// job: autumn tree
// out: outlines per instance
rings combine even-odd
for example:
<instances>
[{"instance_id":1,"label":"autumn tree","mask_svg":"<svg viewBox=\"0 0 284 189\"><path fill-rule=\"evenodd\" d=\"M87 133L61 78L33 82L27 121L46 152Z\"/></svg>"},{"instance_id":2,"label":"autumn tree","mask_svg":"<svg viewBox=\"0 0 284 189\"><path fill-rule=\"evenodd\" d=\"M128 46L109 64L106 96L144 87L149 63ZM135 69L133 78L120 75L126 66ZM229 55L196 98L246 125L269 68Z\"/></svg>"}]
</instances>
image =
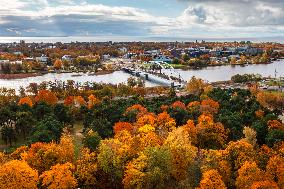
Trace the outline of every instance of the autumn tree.
<instances>
[{"instance_id":1,"label":"autumn tree","mask_svg":"<svg viewBox=\"0 0 284 189\"><path fill-rule=\"evenodd\" d=\"M147 148L144 152L139 155L139 157L131 161L126 167L123 182L125 188L136 188L140 189L145 188L163 188L169 184L169 174L171 167L170 168L171 163L170 162L171 158L169 150L165 148L154 147L152 148Z\"/></svg>"},{"instance_id":2,"label":"autumn tree","mask_svg":"<svg viewBox=\"0 0 284 189\"><path fill-rule=\"evenodd\" d=\"M90 108L90 109L94 106L100 103L100 102L94 95L90 95L88 98L88 102L87 105L88 103L88 108Z\"/></svg>"},{"instance_id":3,"label":"autumn tree","mask_svg":"<svg viewBox=\"0 0 284 189\"><path fill-rule=\"evenodd\" d=\"M13 160L12 160L0 166L0 188L14 189L19 188L24 188L37 189L38 177L38 172L30 167L25 161Z\"/></svg>"},{"instance_id":4,"label":"autumn tree","mask_svg":"<svg viewBox=\"0 0 284 189\"><path fill-rule=\"evenodd\" d=\"M133 125L127 122L119 122L115 123L115 124L113 128L114 130L115 135L116 134L121 131L124 130L126 130L130 132L131 133L133 129Z\"/></svg>"},{"instance_id":5,"label":"autumn tree","mask_svg":"<svg viewBox=\"0 0 284 189\"><path fill-rule=\"evenodd\" d=\"M202 114L198 119L198 123L196 127L197 129L197 133L198 143L201 148L210 148L215 149L222 148L224 145L227 139L227 132L221 122L214 123L213 119L211 115L206 115Z\"/></svg>"},{"instance_id":6,"label":"autumn tree","mask_svg":"<svg viewBox=\"0 0 284 189\"><path fill-rule=\"evenodd\" d=\"M262 181L266 180L265 172L258 168L257 164L254 162L246 161L241 167L238 171L238 176L236 180L236 185L237 189L250 189L252 186L254 182Z\"/></svg>"},{"instance_id":7,"label":"autumn tree","mask_svg":"<svg viewBox=\"0 0 284 189\"><path fill-rule=\"evenodd\" d=\"M61 69L63 64L61 60L60 59L56 59L53 64L54 69L58 70Z\"/></svg>"},{"instance_id":8,"label":"autumn tree","mask_svg":"<svg viewBox=\"0 0 284 189\"><path fill-rule=\"evenodd\" d=\"M92 152L88 149L86 148L82 150L81 157L77 160L76 165L76 174L78 181L78 185L83 187L90 188L95 188L98 182L97 176L98 174L98 169L97 156L96 152Z\"/></svg>"},{"instance_id":9,"label":"autumn tree","mask_svg":"<svg viewBox=\"0 0 284 189\"><path fill-rule=\"evenodd\" d=\"M278 184L279 188L283 188L284 186L284 158L282 156L278 155L274 156L272 156L269 160L266 167L267 172L274 180Z\"/></svg>"},{"instance_id":10,"label":"autumn tree","mask_svg":"<svg viewBox=\"0 0 284 189\"><path fill-rule=\"evenodd\" d=\"M53 105L57 103L58 101L58 99L56 95L52 92L48 90L40 90L36 96L35 98L35 102L44 102L48 104Z\"/></svg>"},{"instance_id":11,"label":"autumn tree","mask_svg":"<svg viewBox=\"0 0 284 189\"><path fill-rule=\"evenodd\" d=\"M178 127L180 128L175 129L171 132L169 134L165 141L165 142L164 146L168 147L171 153L171 164L172 166L171 173L178 183L182 182L184 183L186 182L188 186L194 187L194 182L190 179L193 178L195 174L196 176L195 170L191 169L193 168L195 163L195 159L197 155L197 148L191 145L189 134L183 127Z\"/></svg>"},{"instance_id":12,"label":"autumn tree","mask_svg":"<svg viewBox=\"0 0 284 189\"><path fill-rule=\"evenodd\" d=\"M44 188L51 189L71 189L76 187L77 185L77 181L73 175L72 171L74 171L75 167L75 166L70 163L66 163L64 164L57 164L51 167L51 169L42 173L40 176L41 184Z\"/></svg>"},{"instance_id":13,"label":"autumn tree","mask_svg":"<svg viewBox=\"0 0 284 189\"><path fill-rule=\"evenodd\" d=\"M31 107L33 106L33 103L30 97L26 96L26 97L21 98L18 103L18 105L24 105L25 104Z\"/></svg>"},{"instance_id":14,"label":"autumn tree","mask_svg":"<svg viewBox=\"0 0 284 189\"><path fill-rule=\"evenodd\" d=\"M206 85L206 83L201 79L199 79L193 76L187 83L186 87L187 91L191 93L196 95L200 95L204 90L204 88Z\"/></svg>"},{"instance_id":15,"label":"autumn tree","mask_svg":"<svg viewBox=\"0 0 284 189\"><path fill-rule=\"evenodd\" d=\"M222 178L218 172L218 171L214 169L210 169L212 170L209 170L204 173L203 172L202 180L200 182L200 189L225 189L227 188L222 180Z\"/></svg>"}]
</instances>

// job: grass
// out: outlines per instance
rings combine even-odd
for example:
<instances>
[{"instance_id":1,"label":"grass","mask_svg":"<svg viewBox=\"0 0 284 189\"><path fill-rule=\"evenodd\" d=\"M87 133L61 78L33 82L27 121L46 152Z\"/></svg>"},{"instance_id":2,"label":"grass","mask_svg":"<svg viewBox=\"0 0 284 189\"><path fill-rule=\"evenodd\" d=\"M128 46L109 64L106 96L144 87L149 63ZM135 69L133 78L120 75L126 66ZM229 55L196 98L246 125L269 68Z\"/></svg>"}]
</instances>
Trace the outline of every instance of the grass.
<instances>
[{"instance_id":1,"label":"grass","mask_svg":"<svg viewBox=\"0 0 284 189\"><path fill-rule=\"evenodd\" d=\"M186 65L180 64L169 64L175 69L180 69L186 67Z\"/></svg>"},{"instance_id":2,"label":"grass","mask_svg":"<svg viewBox=\"0 0 284 189\"><path fill-rule=\"evenodd\" d=\"M72 133L71 133L73 137L74 148L75 154L75 158L78 158L80 156L81 150L83 147L82 139L83 139L82 131L83 129L83 124L80 122L78 122L74 124L72 131Z\"/></svg>"}]
</instances>

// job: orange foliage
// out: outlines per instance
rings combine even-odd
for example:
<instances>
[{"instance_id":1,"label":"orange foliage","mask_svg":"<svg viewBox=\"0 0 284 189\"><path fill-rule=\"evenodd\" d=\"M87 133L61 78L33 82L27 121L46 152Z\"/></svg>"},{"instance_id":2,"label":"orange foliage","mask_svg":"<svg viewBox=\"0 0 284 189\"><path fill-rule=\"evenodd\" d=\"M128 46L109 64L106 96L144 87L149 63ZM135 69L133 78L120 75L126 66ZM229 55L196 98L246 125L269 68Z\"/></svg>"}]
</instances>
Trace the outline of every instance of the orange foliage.
<instances>
[{"instance_id":1,"label":"orange foliage","mask_svg":"<svg viewBox=\"0 0 284 189\"><path fill-rule=\"evenodd\" d=\"M246 161L241 167L238 171L238 176L236 180L236 185L237 189L251 189L252 186L254 182L262 181L266 180L265 172L258 168L255 162L252 162Z\"/></svg>"},{"instance_id":2,"label":"orange foliage","mask_svg":"<svg viewBox=\"0 0 284 189\"><path fill-rule=\"evenodd\" d=\"M86 102L82 96L76 96L74 99L74 101L77 106L81 106L86 105Z\"/></svg>"},{"instance_id":3,"label":"orange foliage","mask_svg":"<svg viewBox=\"0 0 284 189\"><path fill-rule=\"evenodd\" d=\"M180 101L175 101L177 102L172 103L171 107L174 108L186 109L186 107L184 103Z\"/></svg>"},{"instance_id":4,"label":"orange foliage","mask_svg":"<svg viewBox=\"0 0 284 189\"><path fill-rule=\"evenodd\" d=\"M186 124L180 127L182 128L187 132L190 140L192 144L197 144L197 130L195 126L193 121L192 120L188 120Z\"/></svg>"},{"instance_id":5,"label":"orange foliage","mask_svg":"<svg viewBox=\"0 0 284 189\"><path fill-rule=\"evenodd\" d=\"M264 111L260 109L256 111L255 110L255 114L258 118L262 118L264 115Z\"/></svg>"},{"instance_id":6,"label":"orange foliage","mask_svg":"<svg viewBox=\"0 0 284 189\"><path fill-rule=\"evenodd\" d=\"M211 99L206 99L208 100L204 100L201 102L200 111L206 114L213 114L218 112L219 108L219 103Z\"/></svg>"},{"instance_id":7,"label":"orange foliage","mask_svg":"<svg viewBox=\"0 0 284 189\"><path fill-rule=\"evenodd\" d=\"M156 130L159 135L159 136L164 137L166 137L168 132L172 130L176 127L176 123L174 119L170 117L170 115L166 112L165 112L158 114L158 115L156 119L156 125L155 123Z\"/></svg>"},{"instance_id":8,"label":"orange foliage","mask_svg":"<svg viewBox=\"0 0 284 189\"><path fill-rule=\"evenodd\" d=\"M22 105L26 104L31 107L33 106L33 103L30 97L26 96L28 97L25 97L21 98L19 102L18 101L18 105Z\"/></svg>"},{"instance_id":9,"label":"orange foliage","mask_svg":"<svg viewBox=\"0 0 284 189\"><path fill-rule=\"evenodd\" d=\"M269 130L275 130L273 129L280 130L284 130L284 124L283 124L277 120L269 120L267 123Z\"/></svg>"},{"instance_id":10,"label":"orange foliage","mask_svg":"<svg viewBox=\"0 0 284 189\"><path fill-rule=\"evenodd\" d=\"M72 173L73 169L74 171L75 166L70 163L66 163L61 165L59 164L52 166L50 170L44 172L40 177L40 178L42 181L42 185L44 188L51 189L71 189L76 187L77 186L77 182Z\"/></svg>"},{"instance_id":11,"label":"orange foliage","mask_svg":"<svg viewBox=\"0 0 284 189\"><path fill-rule=\"evenodd\" d=\"M62 61L60 59L56 59L53 65L54 69L61 69L63 64L62 65Z\"/></svg>"},{"instance_id":12,"label":"orange foliage","mask_svg":"<svg viewBox=\"0 0 284 189\"><path fill-rule=\"evenodd\" d=\"M116 134L121 131L124 130L126 130L130 132L131 133L133 129L133 127L130 123L126 122L119 122L115 123L114 129L114 133Z\"/></svg>"},{"instance_id":13,"label":"orange foliage","mask_svg":"<svg viewBox=\"0 0 284 189\"><path fill-rule=\"evenodd\" d=\"M37 188L38 176L38 172L30 167L25 161L13 160L8 162L1 166L0 167L0 188L14 189L19 188L24 188L35 189Z\"/></svg>"},{"instance_id":14,"label":"orange foliage","mask_svg":"<svg viewBox=\"0 0 284 189\"><path fill-rule=\"evenodd\" d=\"M91 108L96 105L100 103L100 102L94 95L90 95L88 98L88 108Z\"/></svg>"},{"instance_id":15,"label":"orange foliage","mask_svg":"<svg viewBox=\"0 0 284 189\"><path fill-rule=\"evenodd\" d=\"M48 104L54 105L55 104L58 102L58 99L56 95L52 92L48 90L40 90L35 98L35 102L40 102L42 101L47 103Z\"/></svg>"},{"instance_id":16,"label":"orange foliage","mask_svg":"<svg viewBox=\"0 0 284 189\"><path fill-rule=\"evenodd\" d=\"M64 135L61 139L59 144L51 143L33 143L30 148L27 152L22 154L22 158L32 167L36 169L41 173L42 172L50 169L50 167L58 163L60 163L73 162L74 158L74 148L72 140L72 138Z\"/></svg>"},{"instance_id":17,"label":"orange foliage","mask_svg":"<svg viewBox=\"0 0 284 189\"><path fill-rule=\"evenodd\" d=\"M96 183L97 185L97 180L95 176L96 176L98 169L96 154L95 152L90 152L90 150L88 149L83 149L81 158L75 163L77 163L76 170L78 182L82 184L84 189L84 187L89 188L95 188Z\"/></svg>"},{"instance_id":18,"label":"orange foliage","mask_svg":"<svg viewBox=\"0 0 284 189\"><path fill-rule=\"evenodd\" d=\"M254 182L252 186L251 185L251 189L279 189L279 188L275 182L266 180L267 181L260 181Z\"/></svg>"},{"instance_id":19,"label":"orange foliage","mask_svg":"<svg viewBox=\"0 0 284 189\"><path fill-rule=\"evenodd\" d=\"M74 96L68 96L64 101L64 105L72 105L74 102Z\"/></svg>"},{"instance_id":20,"label":"orange foliage","mask_svg":"<svg viewBox=\"0 0 284 189\"><path fill-rule=\"evenodd\" d=\"M282 188L284 188L284 158L282 156L278 155L271 157L268 162L266 169L268 174L277 182L279 187Z\"/></svg>"},{"instance_id":21,"label":"orange foliage","mask_svg":"<svg viewBox=\"0 0 284 189\"><path fill-rule=\"evenodd\" d=\"M234 142L230 142L224 152L224 156L225 155L227 160L231 163L232 167L236 170L240 168L244 163L246 161L254 161L256 158L256 153L252 145L242 140Z\"/></svg>"},{"instance_id":22,"label":"orange foliage","mask_svg":"<svg viewBox=\"0 0 284 189\"><path fill-rule=\"evenodd\" d=\"M146 108L139 104L136 104L132 106L127 108L125 112L125 115L130 114L128 113L134 112L136 115L138 117L147 113L148 112Z\"/></svg>"},{"instance_id":23,"label":"orange foliage","mask_svg":"<svg viewBox=\"0 0 284 189\"><path fill-rule=\"evenodd\" d=\"M220 175L217 170L212 169L207 171L203 174L202 179L200 182L200 189L226 189L226 187L223 181L222 182L222 177Z\"/></svg>"}]
</instances>

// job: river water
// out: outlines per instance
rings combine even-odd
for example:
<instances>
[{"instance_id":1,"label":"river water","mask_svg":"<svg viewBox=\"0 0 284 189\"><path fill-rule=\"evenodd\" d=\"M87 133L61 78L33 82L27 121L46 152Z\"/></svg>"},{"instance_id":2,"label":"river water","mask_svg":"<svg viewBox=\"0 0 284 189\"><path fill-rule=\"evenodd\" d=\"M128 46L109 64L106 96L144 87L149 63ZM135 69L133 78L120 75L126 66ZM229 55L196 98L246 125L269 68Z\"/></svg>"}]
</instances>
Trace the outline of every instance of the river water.
<instances>
[{"instance_id":1,"label":"river water","mask_svg":"<svg viewBox=\"0 0 284 189\"><path fill-rule=\"evenodd\" d=\"M203 79L210 82L219 81L229 80L233 75L240 74L250 74L252 73L257 74L261 74L262 76L269 77L269 76L274 77L276 69L277 77L284 77L284 60L279 60L281 61L276 61L270 64L250 65L244 67L240 66L223 66L209 67L198 70L180 70L178 69L171 73L173 71L167 70L163 71L169 74L176 75L180 74L183 80L189 80L193 76ZM126 83L128 78L132 75L127 74L122 71L117 71L110 74L103 75L91 76L82 73L82 76L72 77L73 73L50 73L42 76L32 77L20 79L16 79L8 80L0 79L0 87L12 88L18 90L21 86L25 87L29 85L29 83L40 83L44 81L52 81L59 80L63 81L72 80L83 83L88 81L91 82L99 82L117 84L122 83ZM156 86L157 84L146 81L146 86Z\"/></svg>"}]
</instances>

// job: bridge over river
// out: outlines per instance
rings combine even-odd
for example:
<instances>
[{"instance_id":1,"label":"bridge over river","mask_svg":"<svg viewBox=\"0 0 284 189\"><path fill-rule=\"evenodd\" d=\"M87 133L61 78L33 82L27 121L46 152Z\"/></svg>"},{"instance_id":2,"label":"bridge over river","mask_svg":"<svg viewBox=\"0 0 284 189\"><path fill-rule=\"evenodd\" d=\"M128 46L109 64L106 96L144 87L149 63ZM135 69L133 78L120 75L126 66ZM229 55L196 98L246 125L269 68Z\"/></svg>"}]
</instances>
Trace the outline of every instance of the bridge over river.
<instances>
[{"instance_id":1,"label":"bridge over river","mask_svg":"<svg viewBox=\"0 0 284 189\"><path fill-rule=\"evenodd\" d=\"M144 63L140 65L134 64L129 65L122 68L123 71L137 77L139 77L150 82L165 86L179 87L183 87L186 83L170 64L168 64L163 62L149 61L151 62ZM167 70L167 73L163 71Z\"/></svg>"}]
</instances>

